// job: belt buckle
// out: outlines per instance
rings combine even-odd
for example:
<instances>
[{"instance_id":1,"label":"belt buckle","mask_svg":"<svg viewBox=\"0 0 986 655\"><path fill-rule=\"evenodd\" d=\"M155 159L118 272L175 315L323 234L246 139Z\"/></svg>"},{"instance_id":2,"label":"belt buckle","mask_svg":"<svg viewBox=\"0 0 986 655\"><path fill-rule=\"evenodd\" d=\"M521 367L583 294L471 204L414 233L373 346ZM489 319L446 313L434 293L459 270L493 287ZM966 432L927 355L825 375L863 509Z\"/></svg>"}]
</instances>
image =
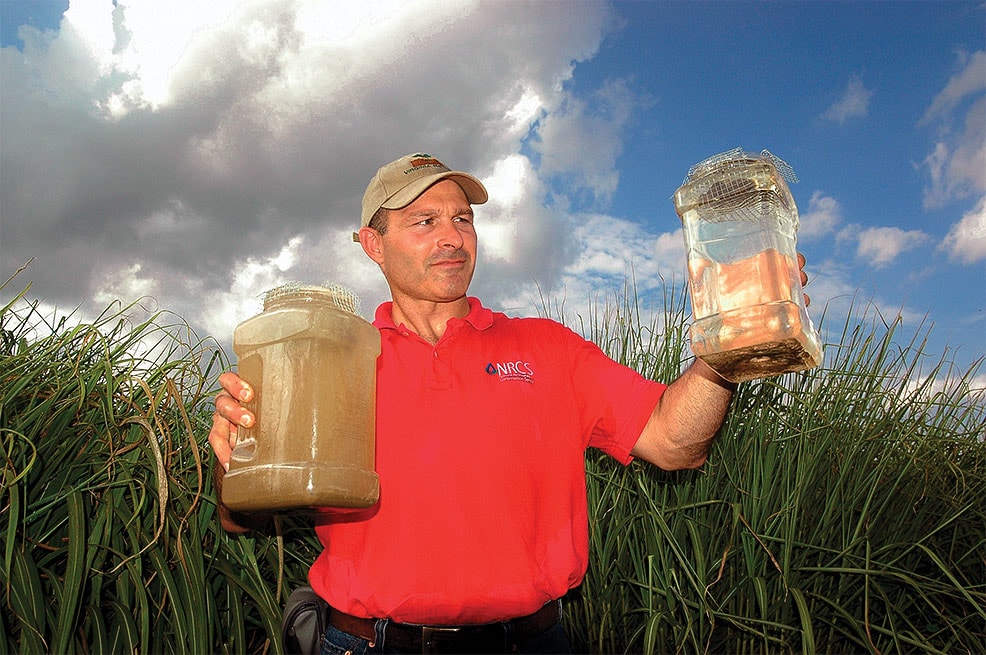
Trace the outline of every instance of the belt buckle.
<instances>
[{"instance_id":1,"label":"belt buckle","mask_svg":"<svg viewBox=\"0 0 986 655\"><path fill-rule=\"evenodd\" d=\"M442 636L449 636L456 635L462 632L462 627L422 626L422 653L426 654L436 652L432 649L437 645L432 642L437 635L440 642Z\"/></svg>"}]
</instances>

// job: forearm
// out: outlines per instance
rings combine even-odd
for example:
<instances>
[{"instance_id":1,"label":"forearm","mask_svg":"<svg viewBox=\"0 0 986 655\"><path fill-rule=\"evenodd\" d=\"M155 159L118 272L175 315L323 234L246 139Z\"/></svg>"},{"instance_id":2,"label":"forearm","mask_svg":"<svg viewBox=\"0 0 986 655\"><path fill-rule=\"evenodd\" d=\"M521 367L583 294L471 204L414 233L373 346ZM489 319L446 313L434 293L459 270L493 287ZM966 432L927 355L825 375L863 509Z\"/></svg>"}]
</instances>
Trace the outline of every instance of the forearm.
<instances>
[{"instance_id":1,"label":"forearm","mask_svg":"<svg viewBox=\"0 0 986 655\"><path fill-rule=\"evenodd\" d=\"M673 470L699 467L706 461L709 449L729 407L736 385L725 380L700 360L696 360L682 375L669 386L661 398L632 452L634 456L644 459L666 470Z\"/></svg>"}]
</instances>

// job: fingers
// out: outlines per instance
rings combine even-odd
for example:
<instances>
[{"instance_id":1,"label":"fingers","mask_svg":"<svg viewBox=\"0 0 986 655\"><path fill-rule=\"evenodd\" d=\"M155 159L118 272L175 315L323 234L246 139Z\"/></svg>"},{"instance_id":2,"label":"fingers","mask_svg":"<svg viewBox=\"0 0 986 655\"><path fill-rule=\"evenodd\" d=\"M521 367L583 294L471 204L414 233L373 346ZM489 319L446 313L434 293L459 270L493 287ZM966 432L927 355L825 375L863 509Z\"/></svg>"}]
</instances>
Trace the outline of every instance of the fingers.
<instances>
[{"instance_id":1,"label":"fingers","mask_svg":"<svg viewBox=\"0 0 986 655\"><path fill-rule=\"evenodd\" d=\"M797 257L802 287L806 286L808 283L808 276L804 269L806 262L806 258L802 253L798 252ZM810 298L808 294L804 294L804 303L806 307L810 304Z\"/></svg>"},{"instance_id":2,"label":"fingers","mask_svg":"<svg viewBox=\"0 0 986 655\"><path fill-rule=\"evenodd\" d=\"M799 252L797 255L800 277L803 286L807 284L808 280L808 276L804 269L806 262L804 255Z\"/></svg>"},{"instance_id":3,"label":"fingers","mask_svg":"<svg viewBox=\"0 0 986 655\"><path fill-rule=\"evenodd\" d=\"M243 426L248 428L253 426L255 419L254 415L226 391L222 391L217 394L215 401L216 409L216 415L235 425Z\"/></svg>"},{"instance_id":4,"label":"fingers","mask_svg":"<svg viewBox=\"0 0 986 655\"><path fill-rule=\"evenodd\" d=\"M219 382L223 389L217 394L215 403L217 412L219 416L236 425L250 427L255 423L255 416L240 403L253 401L254 392L251 386L240 378L235 372L225 372L219 376Z\"/></svg>"},{"instance_id":5,"label":"fingers","mask_svg":"<svg viewBox=\"0 0 986 655\"><path fill-rule=\"evenodd\" d=\"M213 422L209 435L209 443L219 462L228 471L232 450L237 441L238 427L250 428L255 422L255 416L242 406L241 402L247 402L253 399L254 395L252 388L237 375L231 372L225 372L219 376L219 382L223 390L218 393L215 400L216 411L213 416Z\"/></svg>"},{"instance_id":6,"label":"fingers","mask_svg":"<svg viewBox=\"0 0 986 655\"><path fill-rule=\"evenodd\" d=\"M235 373L228 371L221 374L218 381L222 387L231 397L244 402L248 402L253 399L253 389Z\"/></svg>"},{"instance_id":7,"label":"fingers","mask_svg":"<svg viewBox=\"0 0 986 655\"><path fill-rule=\"evenodd\" d=\"M213 416L213 423L209 435L209 443L215 455L218 462L228 471L233 448L236 441L236 426L221 416L218 411Z\"/></svg>"}]
</instances>

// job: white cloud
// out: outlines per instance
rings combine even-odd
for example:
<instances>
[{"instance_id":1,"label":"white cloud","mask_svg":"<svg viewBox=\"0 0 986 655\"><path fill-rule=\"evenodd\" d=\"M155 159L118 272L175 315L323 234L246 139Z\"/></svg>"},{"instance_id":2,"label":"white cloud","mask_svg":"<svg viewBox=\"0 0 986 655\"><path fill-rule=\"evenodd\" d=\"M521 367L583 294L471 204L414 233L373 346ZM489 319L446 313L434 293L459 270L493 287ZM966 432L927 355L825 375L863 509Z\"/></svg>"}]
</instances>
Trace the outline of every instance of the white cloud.
<instances>
[{"instance_id":1,"label":"white cloud","mask_svg":"<svg viewBox=\"0 0 986 655\"><path fill-rule=\"evenodd\" d=\"M380 273L350 239L365 184L381 163L421 149L488 180L496 198L476 212L487 242L472 290L492 305L529 295L536 283L552 290L574 257L574 233L564 197L549 198L535 166L521 152L537 121L564 114L540 139L554 173L574 176L587 192L605 200L616 185L615 162L633 94L618 82L566 105L566 85L577 63L593 55L612 23L611 9L604 3L396 1L348 4L323 0L227 0L207 3L74 0L60 32L29 34L23 50L0 49L3 89L3 274L36 253L39 257L26 274L37 294L75 307L81 300L152 291L162 306L195 320L196 327L223 338L258 306L260 292L282 280L330 281L355 288L368 304L388 295ZM593 155L565 163L554 139L574 139ZM130 268L141 263L131 285L105 277Z\"/></svg>"},{"instance_id":2,"label":"white cloud","mask_svg":"<svg viewBox=\"0 0 986 655\"><path fill-rule=\"evenodd\" d=\"M926 208L939 208L957 199L967 198L971 195L986 192L986 96L975 102L967 113L964 127L961 133L946 132L924 161L932 184L925 189L924 204Z\"/></svg>"},{"instance_id":3,"label":"white cloud","mask_svg":"<svg viewBox=\"0 0 986 655\"><path fill-rule=\"evenodd\" d=\"M105 273L93 294L93 301L100 305L108 305L121 298L130 299L140 299L155 295L158 290L158 282L151 277L141 276L142 266L139 262L133 264Z\"/></svg>"},{"instance_id":4,"label":"white cloud","mask_svg":"<svg viewBox=\"0 0 986 655\"><path fill-rule=\"evenodd\" d=\"M531 199L540 199L540 193L530 187L536 184L537 176L530 161L520 154L509 156L496 163L491 173L482 179L489 193L489 200L487 204L477 209L477 229L483 254L488 259L516 263L519 240L531 220L537 220L536 208L523 206Z\"/></svg>"},{"instance_id":5,"label":"white cloud","mask_svg":"<svg viewBox=\"0 0 986 655\"><path fill-rule=\"evenodd\" d=\"M810 199L807 211L800 214L800 225L798 237L808 239L817 238L833 233L842 219L842 209L837 200L829 196L823 195L821 191L815 191Z\"/></svg>"},{"instance_id":6,"label":"white cloud","mask_svg":"<svg viewBox=\"0 0 986 655\"><path fill-rule=\"evenodd\" d=\"M902 253L910 250L926 242L930 239L929 235L919 230L906 231L896 227L876 227L859 230L858 237L857 257L866 261L877 269L886 266Z\"/></svg>"},{"instance_id":7,"label":"white cloud","mask_svg":"<svg viewBox=\"0 0 986 655\"><path fill-rule=\"evenodd\" d=\"M951 77L945 87L933 100L922 119L921 124L940 118L948 118L950 114L965 97L986 90L986 51L979 51L972 54L967 60L961 71Z\"/></svg>"},{"instance_id":8,"label":"white cloud","mask_svg":"<svg viewBox=\"0 0 986 655\"><path fill-rule=\"evenodd\" d=\"M676 266L678 270L683 276L686 266L686 256L683 229L679 229L673 232L660 234L656 241L654 250L657 262L666 270L673 270Z\"/></svg>"},{"instance_id":9,"label":"white cloud","mask_svg":"<svg viewBox=\"0 0 986 655\"><path fill-rule=\"evenodd\" d=\"M377 167L392 157L422 149L483 178L493 197L477 210L481 262L471 291L492 306L529 314L538 294L566 289L581 298L586 286L619 284L631 269L641 288L683 278L684 248L680 232L660 233L601 213L620 183L617 166L632 119L645 101L629 82L618 80L587 90L590 74L570 84L575 66L593 55L612 26L606 3L506 2L276 0L144 1L74 0L63 30L29 38L23 51L0 50L3 85L3 274L34 254L39 259L27 272L34 293L63 306L148 294L220 340L231 335L233 326L259 310L262 291L288 280L340 283L360 293L365 315L390 295L377 268L350 239L364 186ZM944 194L961 190L948 180L973 178L977 151L960 138L936 134L944 145L938 166ZM842 227L842 209L834 198L816 191L802 217L801 237L822 236ZM855 77L832 120L865 115L872 93ZM821 305L834 287L832 269L814 260L811 294ZM959 84L956 103L943 106L974 125ZM597 214L573 214L569 208L587 197ZM949 252L967 258L968 239L956 237ZM653 128L654 149L661 149L660 130ZM894 257L889 251L873 250L876 258Z\"/></svg>"},{"instance_id":10,"label":"white cloud","mask_svg":"<svg viewBox=\"0 0 986 655\"><path fill-rule=\"evenodd\" d=\"M89 59L94 65L96 75L105 75L112 71L112 54L115 42L112 17L113 5L99 0L72 0L64 14L60 30L60 39L73 40L86 49Z\"/></svg>"},{"instance_id":11,"label":"white cloud","mask_svg":"<svg viewBox=\"0 0 986 655\"><path fill-rule=\"evenodd\" d=\"M616 161L622 150L622 130L630 116L637 99L624 81L618 80L607 84L588 99L570 98L556 111L550 113L540 122L534 147L541 155L541 173L547 176L557 175L572 176L575 186L588 190L595 199L607 202L616 191L619 179Z\"/></svg>"},{"instance_id":12,"label":"white cloud","mask_svg":"<svg viewBox=\"0 0 986 655\"><path fill-rule=\"evenodd\" d=\"M842 124L852 118L863 117L867 116L869 103L873 95L873 91L866 88L859 76L853 75L849 80L842 97L822 114L823 118Z\"/></svg>"},{"instance_id":13,"label":"white cloud","mask_svg":"<svg viewBox=\"0 0 986 655\"><path fill-rule=\"evenodd\" d=\"M940 123L934 147L922 163L927 169L930 181L924 192L924 205L928 208L940 208L957 199L963 199L986 192L986 94L986 51L979 51L970 56L961 71L951 78L944 89L934 98L919 126L935 121ZM961 124L959 128L953 127L957 123Z\"/></svg>"},{"instance_id":14,"label":"white cloud","mask_svg":"<svg viewBox=\"0 0 986 655\"><path fill-rule=\"evenodd\" d=\"M639 227L627 221L615 219L609 216L592 215L576 228L576 233L581 245L579 258L568 267L567 271L579 277L589 276L598 278L611 277L622 278L628 273L630 265L640 263L648 267L654 261L648 257L649 249L641 246L643 241L640 237Z\"/></svg>"},{"instance_id":15,"label":"white cloud","mask_svg":"<svg viewBox=\"0 0 986 655\"><path fill-rule=\"evenodd\" d=\"M249 258L234 269L230 290L212 294L206 303L202 305L200 320L210 334L222 335L230 334L233 326L262 310L262 299L265 292L283 284L294 281L285 275L296 263L299 249L305 240L301 236L295 236L282 246L276 255L266 258Z\"/></svg>"},{"instance_id":16,"label":"white cloud","mask_svg":"<svg viewBox=\"0 0 986 655\"><path fill-rule=\"evenodd\" d=\"M941 246L948 254L950 259L966 264L972 264L986 259L986 196L982 196L973 210L966 213L958 223L953 225Z\"/></svg>"},{"instance_id":17,"label":"white cloud","mask_svg":"<svg viewBox=\"0 0 986 655\"><path fill-rule=\"evenodd\" d=\"M578 256L565 270L568 289L577 284L604 287L610 287L630 278L634 280L639 291L656 289L662 286L665 280L683 281L684 261L684 245L680 228L674 233L655 235L638 223L602 214L592 214L580 218L574 231L578 244L577 250Z\"/></svg>"}]
</instances>

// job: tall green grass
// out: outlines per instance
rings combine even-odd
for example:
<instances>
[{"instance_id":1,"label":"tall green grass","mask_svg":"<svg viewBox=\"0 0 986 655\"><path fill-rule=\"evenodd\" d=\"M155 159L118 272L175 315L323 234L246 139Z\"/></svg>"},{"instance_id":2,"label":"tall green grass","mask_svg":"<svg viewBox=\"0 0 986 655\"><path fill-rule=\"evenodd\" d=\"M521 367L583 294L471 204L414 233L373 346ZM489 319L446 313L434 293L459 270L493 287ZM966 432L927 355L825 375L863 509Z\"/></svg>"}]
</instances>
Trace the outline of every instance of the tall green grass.
<instances>
[{"instance_id":1,"label":"tall green grass","mask_svg":"<svg viewBox=\"0 0 986 655\"><path fill-rule=\"evenodd\" d=\"M569 605L570 630L580 649L593 652L694 653L983 653L986 639L986 396L970 387L981 362L959 376L942 359L929 365L921 342L897 343L898 324L877 320L845 324L839 341L828 345L826 365L815 370L741 385L705 468L670 474L638 462L625 469L602 455L589 453L587 467L592 526L590 569L584 586ZM607 352L657 380L673 379L686 357L683 296L666 297L665 310L642 324L638 305L629 293L587 323L589 333ZM934 381L947 376L952 381L944 391L936 388Z\"/></svg>"},{"instance_id":2,"label":"tall green grass","mask_svg":"<svg viewBox=\"0 0 986 655\"><path fill-rule=\"evenodd\" d=\"M0 651L26 653L276 652L281 607L290 586L304 579L308 559L313 556L310 533L286 520L283 536L231 537L219 528L211 481L211 454L205 449L215 374L226 365L220 349L193 340L184 322L160 313L134 325L127 316L141 313L137 307L111 308L89 323L49 322L34 308L15 312L11 301L0 312L0 442L4 453L0 535L0 578L4 593L4 611L0 613Z\"/></svg>"},{"instance_id":3,"label":"tall green grass","mask_svg":"<svg viewBox=\"0 0 986 655\"><path fill-rule=\"evenodd\" d=\"M592 558L585 583L566 606L568 627L577 648L591 652L733 653L982 652L986 619L986 453L983 441L984 401L967 388L975 369L957 377L944 392L930 382L947 371L942 361L922 372L922 344L897 345L896 325L847 323L822 369L743 385L705 468L668 474L640 462L625 468L594 452L587 456ZM0 307L0 437L4 458L0 513L0 579L4 593L0 624L0 650L30 653L278 652L280 608L292 588L302 582L318 548L306 519L291 516L248 536L230 536L219 529L206 444L217 374L229 365L217 345L195 338L181 319L162 313L137 321L138 307L112 307L91 322L47 324L35 308L15 311L13 302ZM683 295L671 292L651 316L627 293L617 302L590 302L584 313L569 320L616 358L656 379L673 379L687 356Z\"/></svg>"}]
</instances>

